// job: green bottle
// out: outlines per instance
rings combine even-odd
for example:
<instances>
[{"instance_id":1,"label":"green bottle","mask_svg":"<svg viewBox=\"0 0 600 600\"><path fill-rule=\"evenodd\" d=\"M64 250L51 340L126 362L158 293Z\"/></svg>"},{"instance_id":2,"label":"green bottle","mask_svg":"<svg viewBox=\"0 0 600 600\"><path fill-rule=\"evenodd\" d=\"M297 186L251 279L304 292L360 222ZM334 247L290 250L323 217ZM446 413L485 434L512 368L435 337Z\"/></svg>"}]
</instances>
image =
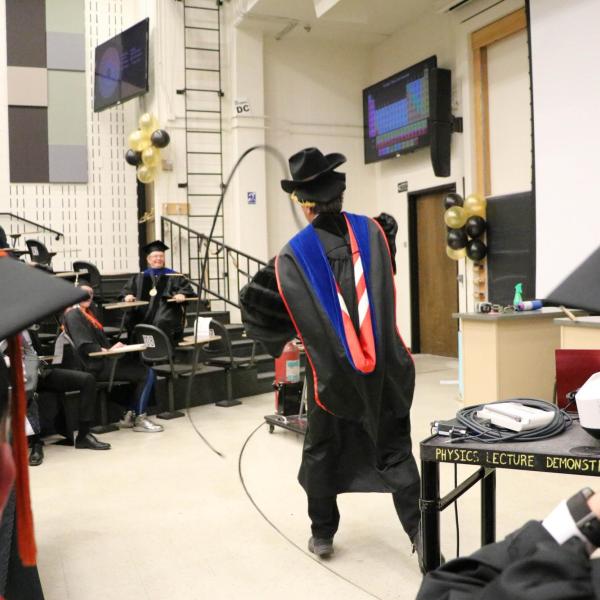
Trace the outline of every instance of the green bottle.
<instances>
[{"instance_id":1,"label":"green bottle","mask_svg":"<svg viewBox=\"0 0 600 600\"><path fill-rule=\"evenodd\" d=\"M517 283L515 286L515 292L513 301L513 305L516 306L521 303L523 302L522 293L522 283Z\"/></svg>"}]
</instances>

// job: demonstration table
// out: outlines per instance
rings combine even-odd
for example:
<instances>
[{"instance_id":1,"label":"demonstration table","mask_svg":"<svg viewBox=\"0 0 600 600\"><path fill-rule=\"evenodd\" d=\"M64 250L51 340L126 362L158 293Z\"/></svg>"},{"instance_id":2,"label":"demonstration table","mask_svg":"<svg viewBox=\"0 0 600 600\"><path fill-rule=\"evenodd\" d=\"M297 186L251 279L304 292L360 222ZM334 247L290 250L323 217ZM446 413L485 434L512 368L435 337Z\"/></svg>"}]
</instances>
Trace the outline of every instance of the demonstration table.
<instances>
[{"instance_id":1,"label":"demonstration table","mask_svg":"<svg viewBox=\"0 0 600 600\"><path fill-rule=\"evenodd\" d=\"M574 423L563 433L543 441L487 444L477 440L453 443L449 437L436 435L426 438L420 445L421 473L421 493L420 504L423 539L423 558L426 571L436 569L441 563L440 536L440 512L449 506L476 483L481 481L481 546L494 542L496 530L495 507L495 470L499 468L595 476L600 476L600 442L585 432L578 423ZM481 467L445 496L440 498L439 463L467 464Z\"/></svg>"},{"instance_id":2,"label":"demonstration table","mask_svg":"<svg viewBox=\"0 0 600 600\"><path fill-rule=\"evenodd\" d=\"M563 316L561 309L549 307L534 311L506 313L459 313L452 315L459 319L462 339L462 363L463 401L465 405L481 404L514 397L525 397L552 400L555 377L555 350L560 347L560 332L554 323L554 318ZM578 316L586 313L578 310L573 312Z\"/></svg>"}]
</instances>

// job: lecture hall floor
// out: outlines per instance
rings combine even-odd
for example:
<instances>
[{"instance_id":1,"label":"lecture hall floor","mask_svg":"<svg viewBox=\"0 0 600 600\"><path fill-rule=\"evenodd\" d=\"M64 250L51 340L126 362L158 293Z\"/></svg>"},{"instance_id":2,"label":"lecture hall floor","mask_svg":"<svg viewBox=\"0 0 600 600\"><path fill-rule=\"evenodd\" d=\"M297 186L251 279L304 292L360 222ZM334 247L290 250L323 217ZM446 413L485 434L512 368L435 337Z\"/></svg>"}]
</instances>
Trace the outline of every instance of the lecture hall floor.
<instances>
[{"instance_id":1,"label":"lecture hall floor","mask_svg":"<svg viewBox=\"0 0 600 600\"><path fill-rule=\"evenodd\" d=\"M122 430L101 437L114 445L109 452L94 452L47 445L44 465L30 469L40 569L46 600L281 600L324 600L328 598L402 600L414 598L420 581L417 563L395 514L390 496L380 494L348 494L339 497L341 520L333 558L321 564L305 551L309 532L305 495L296 480L301 451L301 437L279 429L272 435L262 425L247 443L240 469L251 497L270 523L261 516L244 491L238 472L239 454L247 438L273 409L273 394L245 398L243 405L227 409L204 405L191 410L194 422L225 458L214 455L197 435L186 418L165 422L164 434L145 434ZM531 518L543 518L560 499L585 485L595 486L595 478L508 471L498 471L498 531L499 537ZM415 452L418 457L418 441L428 435L431 419L452 417L457 408L457 385L439 382L457 378L456 360L430 356L416 356L417 382L413 413ZM479 533L479 493L474 489L459 502L461 553L476 549ZM455 548L454 514L449 508L442 517L444 555L454 557ZM452 467L442 467L442 490L452 483ZM459 477L468 474L473 467L459 467Z\"/></svg>"}]
</instances>

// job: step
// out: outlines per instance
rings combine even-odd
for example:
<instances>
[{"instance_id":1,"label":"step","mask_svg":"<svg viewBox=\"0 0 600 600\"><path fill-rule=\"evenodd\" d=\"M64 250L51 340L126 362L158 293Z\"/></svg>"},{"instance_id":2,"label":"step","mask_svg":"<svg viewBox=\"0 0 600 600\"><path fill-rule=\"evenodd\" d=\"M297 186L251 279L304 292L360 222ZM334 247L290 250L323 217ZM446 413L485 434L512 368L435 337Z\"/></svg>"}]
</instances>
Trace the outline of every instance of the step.
<instances>
[{"instance_id":1,"label":"step","mask_svg":"<svg viewBox=\"0 0 600 600\"><path fill-rule=\"evenodd\" d=\"M250 357L252 352L253 344L254 344L253 340L246 338L231 340L232 354L238 357Z\"/></svg>"},{"instance_id":2,"label":"step","mask_svg":"<svg viewBox=\"0 0 600 600\"><path fill-rule=\"evenodd\" d=\"M265 372L273 372L274 366L274 360L272 356L268 354L256 354L255 357L255 362L257 370L259 374Z\"/></svg>"},{"instance_id":3,"label":"step","mask_svg":"<svg viewBox=\"0 0 600 600\"><path fill-rule=\"evenodd\" d=\"M205 318L212 318L225 325L230 324L230 318L229 311L200 311L199 316ZM196 314L193 310L186 313L187 321L187 325L188 325L185 329L187 335L191 335L193 332L193 324L196 318Z\"/></svg>"},{"instance_id":4,"label":"step","mask_svg":"<svg viewBox=\"0 0 600 600\"><path fill-rule=\"evenodd\" d=\"M242 340L240 339L246 340L245 334L245 330L244 326L240 323L228 323L224 325L227 331L231 341Z\"/></svg>"}]
</instances>

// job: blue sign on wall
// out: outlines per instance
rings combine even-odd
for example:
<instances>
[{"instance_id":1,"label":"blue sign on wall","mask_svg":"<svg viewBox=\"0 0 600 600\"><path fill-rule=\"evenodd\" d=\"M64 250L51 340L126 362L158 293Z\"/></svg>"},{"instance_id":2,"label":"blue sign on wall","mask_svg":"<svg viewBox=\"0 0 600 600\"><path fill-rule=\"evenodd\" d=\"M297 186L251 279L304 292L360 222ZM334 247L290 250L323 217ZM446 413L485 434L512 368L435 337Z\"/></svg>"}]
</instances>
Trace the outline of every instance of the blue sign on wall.
<instances>
[{"instance_id":1,"label":"blue sign on wall","mask_svg":"<svg viewBox=\"0 0 600 600\"><path fill-rule=\"evenodd\" d=\"M247 192L247 200L248 204L256 204L256 192Z\"/></svg>"}]
</instances>

